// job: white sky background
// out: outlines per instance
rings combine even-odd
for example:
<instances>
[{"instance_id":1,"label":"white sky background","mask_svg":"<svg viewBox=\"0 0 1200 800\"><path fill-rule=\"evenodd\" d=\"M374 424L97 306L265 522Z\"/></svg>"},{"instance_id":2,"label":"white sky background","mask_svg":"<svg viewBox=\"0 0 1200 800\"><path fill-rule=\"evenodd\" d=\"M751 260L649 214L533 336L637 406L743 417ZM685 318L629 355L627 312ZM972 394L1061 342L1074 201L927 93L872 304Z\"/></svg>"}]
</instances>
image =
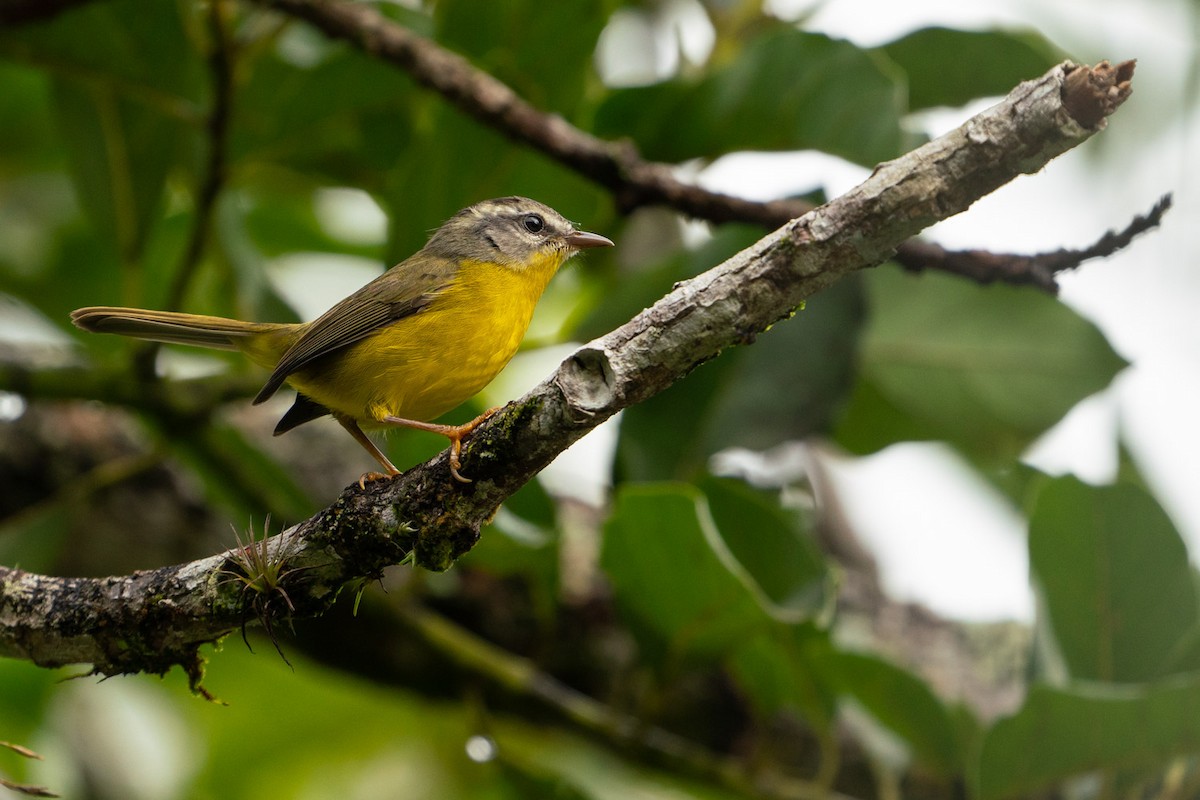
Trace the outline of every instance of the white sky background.
<instances>
[{"instance_id":1,"label":"white sky background","mask_svg":"<svg viewBox=\"0 0 1200 800\"><path fill-rule=\"evenodd\" d=\"M1193 550L1200 546L1200 423L1195 402L1200 396L1200 235L1193 224L1200 204L1195 183L1196 99L1188 96L1187 78L1197 52L1197 23L1185 0L1131 3L1114 0L908 0L904 4L877 0L770 0L766 5L788 19L815 8L806 28L873 47L930 24L979 30L997 27L1036 29L1083 62L1138 58L1134 93L1101 136L1063 156L1037 176L1025 176L925 234L948 247L978 247L1027 252L1085 245L1149 209L1161 194L1173 191L1176 202L1163 227L1114 257L1061 278L1063 300L1097 323L1131 365L1105 393L1086 400L1029 452L1025 460L1050 473L1071 472L1092 483L1112 480L1117 463L1118 430ZM839 460L831 465L852 522L879 559L886 586L897 596L921 601L941 613L968 619L1032 618L1033 608L1022 520L1006 501L968 472L947 447L908 444L863 460ZM816 153L734 155L715 162L698 177L707 187L761 199L807 190L821 182L832 197L862 180L868 171ZM662 13L689 44L649 61L622 58L617 82L637 82L637 67L670 71L679 52L694 58L710 40L693 0L673 0ZM937 111L917 121L935 136L959 124L979 108Z\"/></svg>"}]
</instances>

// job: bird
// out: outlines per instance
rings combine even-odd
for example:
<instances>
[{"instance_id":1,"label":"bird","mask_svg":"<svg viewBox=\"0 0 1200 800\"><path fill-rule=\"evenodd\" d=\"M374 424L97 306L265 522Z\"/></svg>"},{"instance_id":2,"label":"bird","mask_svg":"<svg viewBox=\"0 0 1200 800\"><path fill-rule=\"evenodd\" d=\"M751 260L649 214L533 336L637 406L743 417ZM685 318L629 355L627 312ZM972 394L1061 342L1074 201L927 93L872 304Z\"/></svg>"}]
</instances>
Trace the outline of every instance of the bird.
<instances>
[{"instance_id":1,"label":"bird","mask_svg":"<svg viewBox=\"0 0 1200 800\"><path fill-rule=\"evenodd\" d=\"M274 429L275 436L329 414L384 468L361 476L359 483L402 474L362 429L405 427L439 434L450 439L450 473L459 482L472 482L460 472L462 440L496 410L492 409L459 426L429 422L468 400L491 382L518 350L543 291L563 263L581 250L614 246L605 236L579 230L551 207L525 197L511 196L478 202L456 213L431 235L424 247L333 306L316 320L302 323L251 322L179 312L100 306L80 308L71 313L71 321L81 329L167 343L240 351L256 364L272 371L252 403L260 405L287 383L297 391L294 402Z\"/></svg>"}]
</instances>

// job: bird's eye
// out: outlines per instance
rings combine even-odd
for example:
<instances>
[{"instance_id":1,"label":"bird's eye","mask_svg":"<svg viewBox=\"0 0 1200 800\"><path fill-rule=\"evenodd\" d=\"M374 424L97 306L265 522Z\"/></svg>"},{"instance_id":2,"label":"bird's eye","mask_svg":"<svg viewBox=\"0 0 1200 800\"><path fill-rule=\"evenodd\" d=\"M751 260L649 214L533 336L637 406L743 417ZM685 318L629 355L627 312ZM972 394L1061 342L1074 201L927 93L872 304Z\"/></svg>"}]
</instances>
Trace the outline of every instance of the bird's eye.
<instances>
[{"instance_id":1,"label":"bird's eye","mask_svg":"<svg viewBox=\"0 0 1200 800\"><path fill-rule=\"evenodd\" d=\"M537 214L527 214L522 219L522 223L526 230L532 233L539 233L544 229L545 225L543 218Z\"/></svg>"}]
</instances>

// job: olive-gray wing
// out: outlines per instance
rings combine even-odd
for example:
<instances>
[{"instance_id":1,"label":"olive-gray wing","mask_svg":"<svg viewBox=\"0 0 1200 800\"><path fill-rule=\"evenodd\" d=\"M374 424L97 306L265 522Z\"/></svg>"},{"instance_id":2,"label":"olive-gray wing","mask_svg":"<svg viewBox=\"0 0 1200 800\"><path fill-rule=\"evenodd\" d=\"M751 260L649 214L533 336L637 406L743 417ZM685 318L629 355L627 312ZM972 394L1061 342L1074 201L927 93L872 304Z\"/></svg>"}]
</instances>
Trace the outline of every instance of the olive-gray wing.
<instances>
[{"instance_id":1,"label":"olive-gray wing","mask_svg":"<svg viewBox=\"0 0 1200 800\"><path fill-rule=\"evenodd\" d=\"M257 404L269 399L282 385L289 375L313 361L363 339L379 329L419 312L430 304L447 285L454 272L451 263L441 264L425 264L419 275L403 274L409 262L402 263L341 301L307 327L305 331L283 355L253 402Z\"/></svg>"}]
</instances>

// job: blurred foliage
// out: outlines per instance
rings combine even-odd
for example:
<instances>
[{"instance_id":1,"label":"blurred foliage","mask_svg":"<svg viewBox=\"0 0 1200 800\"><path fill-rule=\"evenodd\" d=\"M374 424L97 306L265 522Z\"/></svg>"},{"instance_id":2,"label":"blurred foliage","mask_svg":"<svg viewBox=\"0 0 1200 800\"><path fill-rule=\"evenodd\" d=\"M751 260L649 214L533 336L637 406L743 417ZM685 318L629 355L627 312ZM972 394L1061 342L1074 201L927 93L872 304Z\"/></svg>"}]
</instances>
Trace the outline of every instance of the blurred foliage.
<instances>
[{"instance_id":1,"label":"blurred foliage","mask_svg":"<svg viewBox=\"0 0 1200 800\"><path fill-rule=\"evenodd\" d=\"M840 282L749 346L733 349L660 396L624 414L616 447L612 504L597 521L599 585L587 599L563 599L588 526L535 483L515 496L455 572L411 577L395 595L367 597L382 608L415 594L613 706L747 762L777 754L793 772L837 785L861 749L875 766L897 750L911 796L999 798L1049 791L1082 774L1111 796L1194 774L1199 704L1200 608L1179 533L1134 476L1111 488L1029 474L1016 458L1081 399L1104 388L1125 365L1091 323L1041 293L926 274L914 278L886 266ZM47 762L28 762L0 749L0 774L94 797L364 797L583 798L747 796L696 765L647 768L630 748L607 748L608 728L583 738L556 714L521 701L494 712L460 665L444 663L403 681L408 634L393 626L370 659L346 666L351 649L300 636L296 671L235 645L213 653L208 685L229 707L189 699L181 676L69 682L25 663L0 662L0 737L47 753ZM600 334L762 235L744 225L715 228L701 245L683 247L677 221L664 217L628 246L607 194L564 167L483 128L381 61L251 5L215 3L231 33L234 92L225 181L186 305L190 310L268 320L297 316L264 275L275 258L299 252L352 253L387 265L410 253L457 208L492 195L528 193L622 244L573 268L582 287L562 326L579 338ZM181 264L211 137L211 3L108 0L0 33L0 291L32 308L108 381L135 380L134 347L109 337L83 337L67 327L66 312L86 304L160 305ZM1060 53L1034 32L922 30L871 50L758 15L758 3L711 4L716 40L710 60L638 87L606 88L595 69L596 44L613 11L633 8L653 22L647 2L441 0L416 9L389 3L387 15L463 54L537 104L600 136L632 140L650 159L707 161L732 151L818 149L867 166L910 148L909 112L998 94L1056 63ZM1014 715L992 721L940 696L920 670L840 637L834 607L842 570L820 545L813 513L795 494L707 474L713 453L824 434L857 455L909 440L947 441L988 474L1022 473L1014 501L1031 510L1030 556L1043 602L1030 692ZM142 437L188 467L179 490L243 525L246 518L295 520L332 499L311 494L226 419L160 419L146 411ZM53 572L90 506L85 492L30 497L0 523L3 562ZM346 237L316 208L316 192L335 186L364 190L388 216L383 239ZM406 464L441 445L405 436L390 445ZM335 623L366 645L381 635L348 614ZM473 735L495 744L494 757L472 762L463 747ZM857 737L841 723L851 707L881 735ZM135 727L119 727L123 706L144 709ZM669 27L655 33L667 48L679 46ZM694 695L715 674L719 692ZM228 360L222 374L249 370Z\"/></svg>"},{"instance_id":2,"label":"blurred foliage","mask_svg":"<svg viewBox=\"0 0 1200 800\"><path fill-rule=\"evenodd\" d=\"M1102 390L1125 365L1096 327L1053 298L1006 286L983 287L942 275L910 276L894 270L877 270L866 277L870 315L859 349L859 381L836 431L838 442L854 453L871 453L896 442L898 430L906 440L948 440L977 462L988 464L1010 463L1082 398Z\"/></svg>"},{"instance_id":3,"label":"blurred foliage","mask_svg":"<svg viewBox=\"0 0 1200 800\"><path fill-rule=\"evenodd\" d=\"M679 80L613 91L597 112L596 127L601 136L632 136L648 158L669 161L712 157L739 150L820 149L866 165L898 156L904 151L900 123L903 107L903 80L890 63L843 41L778 24L745 43L737 61L711 69L700 81ZM834 114L812 114L813 108L838 108ZM738 125L723 124L736 118Z\"/></svg>"},{"instance_id":4,"label":"blurred foliage","mask_svg":"<svg viewBox=\"0 0 1200 800\"><path fill-rule=\"evenodd\" d=\"M1115 683L1140 683L1200 669L1194 649L1186 648L1200 633L1196 586L1184 543L1165 513L1141 487L1125 484L1094 489L1068 476L1049 483L1039 492L1030 524L1029 544L1031 567L1041 589L1045 606L1044 624L1049 627L1070 673L1080 678Z\"/></svg>"},{"instance_id":5,"label":"blurred foliage","mask_svg":"<svg viewBox=\"0 0 1200 800\"><path fill-rule=\"evenodd\" d=\"M915 31L880 48L883 54L902 69L906 77L908 110L916 110L943 106L956 107L981 97L1006 95L1017 83L1044 72L1048 65L1066 59L1067 55L1034 31L1009 31L1002 35L991 32L952 30L936 26Z\"/></svg>"}]
</instances>

